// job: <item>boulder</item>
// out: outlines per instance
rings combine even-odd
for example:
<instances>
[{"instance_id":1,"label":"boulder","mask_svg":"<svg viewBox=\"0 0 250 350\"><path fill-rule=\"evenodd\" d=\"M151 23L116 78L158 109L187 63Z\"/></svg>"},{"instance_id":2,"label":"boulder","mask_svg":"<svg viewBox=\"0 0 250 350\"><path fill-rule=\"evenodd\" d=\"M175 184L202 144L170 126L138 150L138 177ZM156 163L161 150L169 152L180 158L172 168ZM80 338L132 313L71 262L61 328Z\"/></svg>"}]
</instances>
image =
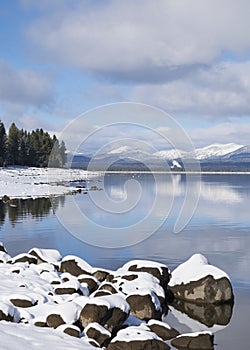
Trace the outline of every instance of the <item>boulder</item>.
<instances>
[{"instance_id":1,"label":"boulder","mask_svg":"<svg viewBox=\"0 0 250 350\"><path fill-rule=\"evenodd\" d=\"M149 294L154 293L152 294L156 295L162 306L165 302L165 292L157 278L146 272L128 272L124 273L118 270L119 273L115 274L111 282L116 289L122 293L127 296L137 294L141 294L141 290L147 290Z\"/></svg>"},{"instance_id":2,"label":"boulder","mask_svg":"<svg viewBox=\"0 0 250 350\"><path fill-rule=\"evenodd\" d=\"M139 272L146 272L157 278L160 282L161 285L165 290L169 282L171 275L170 271L166 265L152 261L144 260L132 260L124 265L121 269L124 270Z\"/></svg>"},{"instance_id":3,"label":"boulder","mask_svg":"<svg viewBox=\"0 0 250 350\"><path fill-rule=\"evenodd\" d=\"M110 271L104 269L96 268L92 270L92 276L96 278L99 282L103 282L105 280L110 277ZM112 275L111 276L112 278Z\"/></svg>"},{"instance_id":4,"label":"boulder","mask_svg":"<svg viewBox=\"0 0 250 350\"><path fill-rule=\"evenodd\" d=\"M61 331L64 332L64 333L77 338L80 338L81 334L81 330L77 326L68 324L63 324L58 327L57 326L57 331Z\"/></svg>"},{"instance_id":5,"label":"boulder","mask_svg":"<svg viewBox=\"0 0 250 350\"><path fill-rule=\"evenodd\" d=\"M58 263L61 259L62 258L60 253L57 250L53 249L45 249L33 248L27 253L34 256L38 258L37 262L38 264L43 263L49 263L55 265L59 264Z\"/></svg>"},{"instance_id":6,"label":"boulder","mask_svg":"<svg viewBox=\"0 0 250 350\"><path fill-rule=\"evenodd\" d=\"M101 347L106 346L109 342L111 338L111 333L106 329L99 324L97 323L91 323L86 327L84 331L88 338L94 339Z\"/></svg>"},{"instance_id":7,"label":"boulder","mask_svg":"<svg viewBox=\"0 0 250 350\"><path fill-rule=\"evenodd\" d=\"M187 261L176 268L172 273L172 277L169 283L168 288L173 294L175 298L187 301L201 304L210 303L218 304L228 302L233 302L234 299L232 286L229 279L228 275L223 271L214 266L208 264L207 260L202 254L195 254Z\"/></svg>"},{"instance_id":8,"label":"boulder","mask_svg":"<svg viewBox=\"0 0 250 350\"><path fill-rule=\"evenodd\" d=\"M171 345L172 345L178 349L195 349L199 350L206 349L213 349L214 345L213 343L214 337L211 332L203 332L197 333L199 332L195 333L189 333L180 335L171 341Z\"/></svg>"},{"instance_id":9,"label":"boulder","mask_svg":"<svg viewBox=\"0 0 250 350\"><path fill-rule=\"evenodd\" d=\"M166 343L155 334L146 327L140 326L138 327L130 327L123 329L118 332L116 337L111 341L107 347L107 350L169 350L170 348Z\"/></svg>"},{"instance_id":10,"label":"boulder","mask_svg":"<svg viewBox=\"0 0 250 350\"><path fill-rule=\"evenodd\" d=\"M21 295L20 298L11 298L10 301L14 306L24 308L28 308L33 306L37 304L36 303L35 301L30 299L30 300L26 298L21 298Z\"/></svg>"},{"instance_id":11,"label":"boulder","mask_svg":"<svg viewBox=\"0 0 250 350\"><path fill-rule=\"evenodd\" d=\"M148 328L153 332L159 337L165 341L168 340L172 339L176 337L181 334L178 331L167 324L163 322L152 319L147 324Z\"/></svg>"},{"instance_id":12,"label":"boulder","mask_svg":"<svg viewBox=\"0 0 250 350\"><path fill-rule=\"evenodd\" d=\"M113 283L105 282L103 283L99 286L98 291L107 291L111 293L111 294L115 294L118 293L117 289L111 284Z\"/></svg>"},{"instance_id":13,"label":"boulder","mask_svg":"<svg viewBox=\"0 0 250 350\"><path fill-rule=\"evenodd\" d=\"M8 254L3 251L0 251L0 263L7 263L11 258Z\"/></svg>"},{"instance_id":14,"label":"boulder","mask_svg":"<svg viewBox=\"0 0 250 350\"><path fill-rule=\"evenodd\" d=\"M9 263L13 264L21 262L28 262L30 264L37 264L38 258L33 255L29 254L20 254L10 259L8 262Z\"/></svg>"},{"instance_id":15,"label":"boulder","mask_svg":"<svg viewBox=\"0 0 250 350\"><path fill-rule=\"evenodd\" d=\"M142 320L158 319L161 317L162 311L159 299L158 298L154 293L149 291L150 290L141 290L140 293L142 294L132 294L127 297L126 300L130 306L131 310L131 314L138 318Z\"/></svg>"},{"instance_id":16,"label":"boulder","mask_svg":"<svg viewBox=\"0 0 250 350\"><path fill-rule=\"evenodd\" d=\"M48 327L55 328L59 327L61 325L65 324L65 322L62 317L61 315L57 314L51 314L47 316L46 323Z\"/></svg>"},{"instance_id":17,"label":"boulder","mask_svg":"<svg viewBox=\"0 0 250 350\"><path fill-rule=\"evenodd\" d=\"M71 301L65 303L52 305L48 314L47 313L46 323L49 327L56 328L63 324L69 324L73 325L74 324L78 321L80 312L81 310L81 306Z\"/></svg>"},{"instance_id":18,"label":"boulder","mask_svg":"<svg viewBox=\"0 0 250 350\"><path fill-rule=\"evenodd\" d=\"M93 323L98 323L102 325L105 323L105 319L106 319L108 311L108 305L96 304L92 302L91 303L87 303L83 308L80 314L80 322L83 328L87 327L88 324Z\"/></svg>"},{"instance_id":19,"label":"boulder","mask_svg":"<svg viewBox=\"0 0 250 350\"><path fill-rule=\"evenodd\" d=\"M67 256L62 259L60 267L60 272L67 272L74 276L79 276L83 274L86 275L91 275L92 271L92 268L87 262L80 258L75 256Z\"/></svg>"},{"instance_id":20,"label":"boulder","mask_svg":"<svg viewBox=\"0 0 250 350\"><path fill-rule=\"evenodd\" d=\"M78 293L80 295L86 295L86 297L89 293L87 288L82 287L79 281L77 280L69 280L69 281L62 283L54 288L56 289L54 290L57 295L61 295Z\"/></svg>"},{"instance_id":21,"label":"boulder","mask_svg":"<svg viewBox=\"0 0 250 350\"><path fill-rule=\"evenodd\" d=\"M78 280L82 285L82 283L87 284L89 292L89 294L91 294L98 289L99 285L99 281L93 276L87 275L80 275L79 277L78 275Z\"/></svg>"},{"instance_id":22,"label":"boulder","mask_svg":"<svg viewBox=\"0 0 250 350\"><path fill-rule=\"evenodd\" d=\"M14 320L15 308L10 303L4 302L0 302L0 321L5 320L3 321L13 322Z\"/></svg>"},{"instance_id":23,"label":"boulder","mask_svg":"<svg viewBox=\"0 0 250 350\"><path fill-rule=\"evenodd\" d=\"M3 243L1 241L0 244L0 252L3 252L7 254L7 251Z\"/></svg>"},{"instance_id":24,"label":"boulder","mask_svg":"<svg viewBox=\"0 0 250 350\"><path fill-rule=\"evenodd\" d=\"M92 298L86 303L81 312L79 320L83 328L87 327L91 323L97 323L103 326L111 332L118 329L124 322L127 318L129 314L130 310L128 303L124 300L122 296L118 295L109 295L100 297Z\"/></svg>"}]
</instances>

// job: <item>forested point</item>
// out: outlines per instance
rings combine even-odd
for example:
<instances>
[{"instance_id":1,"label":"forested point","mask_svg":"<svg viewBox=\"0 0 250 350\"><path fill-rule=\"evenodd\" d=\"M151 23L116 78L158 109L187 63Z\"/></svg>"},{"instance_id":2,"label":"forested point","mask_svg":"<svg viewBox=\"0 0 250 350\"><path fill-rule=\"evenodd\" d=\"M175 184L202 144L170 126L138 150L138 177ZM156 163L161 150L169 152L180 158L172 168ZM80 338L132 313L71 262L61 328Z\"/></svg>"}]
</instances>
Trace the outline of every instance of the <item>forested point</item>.
<instances>
[{"instance_id":1,"label":"forested point","mask_svg":"<svg viewBox=\"0 0 250 350\"><path fill-rule=\"evenodd\" d=\"M37 129L30 132L23 129L18 129L14 122L12 123L7 134L4 124L0 119L0 166L16 165L38 167L47 167L48 165L52 167L61 167L65 164L67 159L65 143L63 141L60 143L56 136L51 137L50 134L42 129Z\"/></svg>"}]
</instances>

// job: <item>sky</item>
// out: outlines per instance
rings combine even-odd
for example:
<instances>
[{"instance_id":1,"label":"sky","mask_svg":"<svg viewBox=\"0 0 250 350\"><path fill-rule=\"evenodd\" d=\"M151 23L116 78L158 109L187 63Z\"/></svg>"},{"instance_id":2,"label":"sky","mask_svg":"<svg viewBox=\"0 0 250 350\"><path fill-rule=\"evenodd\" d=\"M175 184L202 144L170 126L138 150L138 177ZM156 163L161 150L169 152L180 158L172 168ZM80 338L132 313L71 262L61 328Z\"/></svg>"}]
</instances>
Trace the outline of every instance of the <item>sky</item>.
<instances>
[{"instance_id":1,"label":"sky","mask_svg":"<svg viewBox=\"0 0 250 350\"><path fill-rule=\"evenodd\" d=\"M123 102L146 104L167 113L184 129L196 147L200 147L215 143L236 143L242 145L250 144L249 136L250 132L250 2L246 0L60 0L0 0L0 117L7 129L13 121L21 128L29 129L42 128L58 135L64 135L68 124L84 113L87 117L81 120L81 127L76 127L73 135L85 139L99 127L100 118L104 118L101 123L105 123L105 115L96 119L88 115L88 111L110 103ZM118 137L124 133L124 128L120 125L112 131L91 140L92 151L106 142L112 142L114 134ZM145 125L159 130L166 127L163 117L156 126L152 115L145 118ZM126 117L116 111L113 123L126 122ZM126 130L126 136L141 137L132 127ZM143 131L142 139L146 139ZM164 149L164 143L159 148Z\"/></svg>"}]
</instances>

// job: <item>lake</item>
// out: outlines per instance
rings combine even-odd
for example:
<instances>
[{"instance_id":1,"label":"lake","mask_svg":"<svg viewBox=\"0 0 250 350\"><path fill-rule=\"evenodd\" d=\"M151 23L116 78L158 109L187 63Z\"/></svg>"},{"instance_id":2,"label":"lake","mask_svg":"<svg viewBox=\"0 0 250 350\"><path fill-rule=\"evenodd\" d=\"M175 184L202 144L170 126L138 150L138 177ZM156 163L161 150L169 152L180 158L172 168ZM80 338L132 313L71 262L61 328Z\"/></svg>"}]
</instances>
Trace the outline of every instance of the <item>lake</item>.
<instances>
[{"instance_id":1,"label":"lake","mask_svg":"<svg viewBox=\"0 0 250 350\"><path fill-rule=\"evenodd\" d=\"M88 183L73 183L77 186L92 186L92 190L87 192L83 189L81 193L75 195L53 198L52 205L49 199L19 200L17 207L10 207L0 202L0 239L5 245L12 256L35 247L58 249L63 256L69 254L80 256L92 265L115 269L131 259L149 259L165 263L172 269L195 253L199 252L207 257L210 263L226 271L232 280L235 296L235 304L232 310L218 310L225 317L214 325L216 348L220 350L246 349L250 340L249 328L250 312L250 275L249 271L250 261L250 175L231 175L213 174L198 176L186 176L182 174L171 175L167 174L134 174L107 174ZM176 323L178 329L186 331L204 329L206 323L203 319L193 321L189 316L173 310L166 317L166 322ZM200 315L208 310L197 310Z\"/></svg>"}]
</instances>

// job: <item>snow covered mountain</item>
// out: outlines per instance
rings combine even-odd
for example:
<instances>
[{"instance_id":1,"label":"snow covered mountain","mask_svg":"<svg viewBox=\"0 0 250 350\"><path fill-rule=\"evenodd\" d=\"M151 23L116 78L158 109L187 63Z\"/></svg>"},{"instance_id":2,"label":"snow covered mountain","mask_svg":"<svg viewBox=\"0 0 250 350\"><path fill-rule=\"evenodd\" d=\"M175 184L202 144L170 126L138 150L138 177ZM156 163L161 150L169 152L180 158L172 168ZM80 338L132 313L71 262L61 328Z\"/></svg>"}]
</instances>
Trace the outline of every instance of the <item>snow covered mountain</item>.
<instances>
[{"instance_id":1,"label":"snow covered mountain","mask_svg":"<svg viewBox=\"0 0 250 350\"><path fill-rule=\"evenodd\" d=\"M160 158L167 160L176 159L174 158L191 159L195 159L199 160L212 159L224 156L236 151L242 148L244 146L233 143L226 144L222 144L216 143L218 144L213 144L202 148L198 148L193 152L187 152L179 150L171 150L161 151L154 153L154 155Z\"/></svg>"},{"instance_id":2,"label":"snow covered mountain","mask_svg":"<svg viewBox=\"0 0 250 350\"><path fill-rule=\"evenodd\" d=\"M230 169L232 167L239 166L239 163L246 163L250 165L250 146L244 146L239 144L231 143L225 144L217 143L201 148L197 148L194 152L189 152L182 150L175 149L155 151L149 147L143 150L130 145L123 145L113 149L108 150L107 152L94 155L91 160L91 166L96 169L108 169L110 166L115 169L142 169L146 167L152 167L156 169L160 169L166 166L167 162L171 168L177 168L177 163L182 167L185 161L186 164L193 159L199 160L202 166L210 169L216 166L216 169L221 167L225 169L225 165ZM79 167L82 163L84 168L90 160L85 157L74 156L74 161Z\"/></svg>"}]
</instances>

